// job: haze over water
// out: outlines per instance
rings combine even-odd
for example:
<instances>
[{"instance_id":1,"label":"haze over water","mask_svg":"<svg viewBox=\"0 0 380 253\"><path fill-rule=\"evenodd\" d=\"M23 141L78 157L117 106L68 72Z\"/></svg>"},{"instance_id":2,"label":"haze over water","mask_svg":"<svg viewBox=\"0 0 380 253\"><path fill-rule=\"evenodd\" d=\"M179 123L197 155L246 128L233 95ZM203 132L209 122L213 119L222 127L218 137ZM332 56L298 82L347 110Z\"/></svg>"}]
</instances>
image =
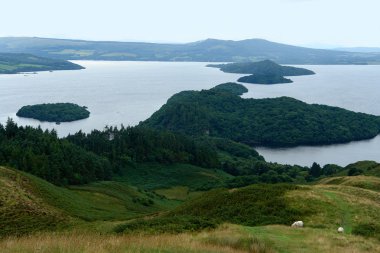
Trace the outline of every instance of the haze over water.
<instances>
[{"instance_id":1,"label":"haze over water","mask_svg":"<svg viewBox=\"0 0 380 253\"><path fill-rule=\"evenodd\" d=\"M217 69L205 67L206 63L141 62L111 62L77 61L81 65L86 66L86 70L72 71L42 72L35 75L31 74L23 75L0 75L0 120L3 124L11 116L18 124L36 126L41 125L42 128L56 128L60 137L81 130L88 132L94 129L103 129L105 125L136 125L140 121L147 119L150 115L161 107L173 94L185 90L194 90L207 89L224 82L236 81L241 75L223 73ZM342 107L350 110L380 115L380 66L303 66L318 73L313 76L291 77L293 84L265 85L245 84L250 91L242 97L262 98L267 97L289 96L310 103L318 103ZM276 149L256 148L268 161L293 164L308 165L315 161L322 164L333 163L344 165L361 160L375 160L380 162L380 136L371 140L350 143L346 144L314 147L301 147L285 149ZM90 118L76 122L56 124L27 119L19 118L15 115L18 109L24 105L54 102L71 102L88 107L91 113Z\"/></svg>"}]
</instances>

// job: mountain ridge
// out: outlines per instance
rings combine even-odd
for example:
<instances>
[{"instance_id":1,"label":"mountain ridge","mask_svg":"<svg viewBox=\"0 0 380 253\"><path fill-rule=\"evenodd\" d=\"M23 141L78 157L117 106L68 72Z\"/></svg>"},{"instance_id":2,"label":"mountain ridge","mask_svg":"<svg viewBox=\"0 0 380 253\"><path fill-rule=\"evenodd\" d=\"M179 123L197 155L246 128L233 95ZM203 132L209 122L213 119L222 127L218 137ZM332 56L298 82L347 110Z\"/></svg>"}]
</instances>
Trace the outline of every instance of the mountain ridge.
<instances>
[{"instance_id":1,"label":"mountain ridge","mask_svg":"<svg viewBox=\"0 0 380 253\"><path fill-rule=\"evenodd\" d=\"M46 57L69 60L108 60L119 61L123 60L134 61L173 61L228 62L257 61L269 59L277 62L281 64L380 64L380 53L360 53L346 52L322 49L315 49L284 44L261 39L247 39L238 41L230 40L209 39L187 43L163 43L141 42L101 41L95 41L30 37L2 37L0 40L0 52L19 53L28 53Z\"/></svg>"}]
</instances>

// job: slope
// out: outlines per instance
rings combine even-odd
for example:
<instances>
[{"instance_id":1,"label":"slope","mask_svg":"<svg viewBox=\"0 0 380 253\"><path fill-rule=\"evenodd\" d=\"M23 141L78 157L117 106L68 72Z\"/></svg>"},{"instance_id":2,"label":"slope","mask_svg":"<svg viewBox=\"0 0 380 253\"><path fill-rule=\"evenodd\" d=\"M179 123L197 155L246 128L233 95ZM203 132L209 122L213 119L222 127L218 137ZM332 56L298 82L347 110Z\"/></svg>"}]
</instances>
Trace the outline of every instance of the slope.
<instances>
[{"instance_id":1,"label":"slope","mask_svg":"<svg viewBox=\"0 0 380 253\"><path fill-rule=\"evenodd\" d=\"M44 230L58 230L73 227L80 225L86 221L110 221L125 220L137 217L151 214L171 208L175 206L176 202L170 201L154 193L132 187L122 182L107 181L94 183L87 185L71 187L70 188L58 187L29 174L12 169L0 167L0 226L1 224L0 236L9 235L21 234Z\"/></svg>"}]
</instances>

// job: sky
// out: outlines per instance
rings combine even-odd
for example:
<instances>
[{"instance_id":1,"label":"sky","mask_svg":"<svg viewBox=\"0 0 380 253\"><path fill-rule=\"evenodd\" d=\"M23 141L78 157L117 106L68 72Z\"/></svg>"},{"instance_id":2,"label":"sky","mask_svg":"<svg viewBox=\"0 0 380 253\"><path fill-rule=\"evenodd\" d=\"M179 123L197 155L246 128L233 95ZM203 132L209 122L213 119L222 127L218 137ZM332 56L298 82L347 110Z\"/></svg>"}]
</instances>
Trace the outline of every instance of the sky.
<instances>
[{"instance_id":1,"label":"sky","mask_svg":"<svg viewBox=\"0 0 380 253\"><path fill-rule=\"evenodd\" d=\"M326 48L333 47L380 47L380 0L133 0L0 0L0 37L11 36L35 36L40 37L97 40L138 41L182 43L202 40L209 38L236 40L255 38L260 38L283 43L306 46Z\"/></svg>"}]
</instances>

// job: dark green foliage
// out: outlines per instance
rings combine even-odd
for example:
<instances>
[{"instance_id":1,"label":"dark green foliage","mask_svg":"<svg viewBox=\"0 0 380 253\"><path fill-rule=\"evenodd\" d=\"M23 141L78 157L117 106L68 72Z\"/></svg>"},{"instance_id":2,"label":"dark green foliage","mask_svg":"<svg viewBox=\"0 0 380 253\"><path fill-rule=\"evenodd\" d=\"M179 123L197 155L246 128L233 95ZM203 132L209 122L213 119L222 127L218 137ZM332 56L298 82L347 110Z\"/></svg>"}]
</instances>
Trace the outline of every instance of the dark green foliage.
<instances>
[{"instance_id":1,"label":"dark green foliage","mask_svg":"<svg viewBox=\"0 0 380 253\"><path fill-rule=\"evenodd\" d=\"M74 70L83 69L83 67L77 64L72 63L68 61L40 57L28 54L10 53L0 53L0 74L13 74L23 72L47 71L58 70Z\"/></svg>"},{"instance_id":2,"label":"dark green foliage","mask_svg":"<svg viewBox=\"0 0 380 253\"><path fill-rule=\"evenodd\" d=\"M166 44L131 42L103 42L76 40L70 40L39 38L0 38L0 52L25 52L47 57L51 57L70 60L76 59L99 60L165 61L182 61L217 62L255 61L269 59L282 64L348 64L379 63L380 59L379 54L369 53L346 52L306 48L276 43L260 39L252 39L237 41L209 39L192 43L180 44Z\"/></svg>"},{"instance_id":3,"label":"dark green foliage","mask_svg":"<svg viewBox=\"0 0 380 253\"><path fill-rule=\"evenodd\" d=\"M311 105L289 97L285 97L266 99L244 99L234 94L211 89L199 91L187 91L181 92L171 97L165 105L141 125L161 129L165 129L196 136L209 136L226 138L253 146L259 145L275 147L305 145L315 145L339 143L372 138L380 133L380 117L361 113L357 113L336 107L315 104Z\"/></svg>"},{"instance_id":4,"label":"dark green foliage","mask_svg":"<svg viewBox=\"0 0 380 253\"><path fill-rule=\"evenodd\" d=\"M212 220L201 217L189 216L177 216L169 217L165 217L161 217L145 220L147 219L142 219L116 226L114 230L117 233L122 233L141 232L149 234L170 233L175 233L199 231L199 230L217 228L217 223Z\"/></svg>"},{"instance_id":5,"label":"dark green foliage","mask_svg":"<svg viewBox=\"0 0 380 253\"><path fill-rule=\"evenodd\" d=\"M362 169L354 167L353 167L349 168L349 169L347 173L348 176L354 176L361 175L365 172Z\"/></svg>"},{"instance_id":6,"label":"dark green foliage","mask_svg":"<svg viewBox=\"0 0 380 253\"><path fill-rule=\"evenodd\" d=\"M79 147L65 140L60 140L54 131L43 131L39 128L17 126L12 120L9 120L5 126L0 125L0 164L10 166L28 172L55 184L80 184L98 180L103 180L110 179L112 175L112 169L108 160L98 156Z\"/></svg>"},{"instance_id":7,"label":"dark green foliage","mask_svg":"<svg viewBox=\"0 0 380 253\"><path fill-rule=\"evenodd\" d=\"M173 211L171 215L189 215L197 217L202 217L206 219L214 220L220 223L227 222L252 226L275 224L290 224L295 220L301 219L307 213L300 213L300 211L289 206L284 196L286 192L292 190L301 189L297 186L279 184L274 187L271 185L254 185L243 188L231 190L214 190L204 194L198 198L194 199L190 202L187 202Z\"/></svg>"},{"instance_id":8,"label":"dark green foliage","mask_svg":"<svg viewBox=\"0 0 380 253\"><path fill-rule=\"evenodd\" d=\"M232 63L216 65L208 65L209 67L213 67L220 68L220 70L227 73L248 74L260 75L269 76L292 76L311 75L315 74L314 72L303 68L299 68L287 66L282 66L272 61L268 60L257 62L252 62Z\"/></svg>"},{"instance_id":9,"label":"dark green foliage","mask_svg":"<svg viewBox=\"0 0 380 253\"><path fill-rule=\"evenodd\" d=\"M315 178L316 178L320 177L322 173L322 169L320 165L314 162L311 167L310 170L310 175Z\"/></svg>"},{"instance_id":10,"label":"dark green foliage","mask_svg":"<svg viewBox=\"0 0 380 253\"><path fill-rule=\"evenodd\" d=\"M293 81L282 76L278 75L264 75L257 74L253 75L242 77L238 79L238 82L248 83L259 84L271 84L288 83L292 83Z\"/></svg>"},{"instance_id":11,"label":"dark green foliage","mask_svg":"<svg viewBox=\"0 0 380 253\"><path fill-rule=\"evenodd\" d=\"M244 86L240 84L234 83L225 83L218 85L211 89L214 90L221 91L225 91L233 94L240 95L244 94L244 93L248 92L248 89Z\"/></svg>"},{"instance_id":12,"label":"dark green foliage","mask_svg":"<svg viewBox=\"0 0 380 253\"><path fill-rule=\"evenodd\" d=\"M354 227L353 226L352 232L353 234L362 236L367 237L374 237L380 239L380 226L376 224L372 223L363 223L365 224L360 224Z\"/></svg>"},{"instance_id":13,"label":"dark green foliage","mask_svg":"<svg viewBox=\"0 0 380 253\"><path fill-rule=\"evenodd\" d=\"M330 176L335 174L343 170L344 170L344 168L340 166L333 164L326 164L322 169L322 174L326 176Z\"/></svg>"},{"instance_id":14,"label":"dark green foliage","mask_svg":"<svg viewBox=\"0 0 380 253\"><path fill-rule=\"evenodd\" d=\"M156 162L162 164L187 163L207 168L217 168L219 164L216 151L204 145L200 145L196 143L190 138L183 135L177 134L167 131L160 131L142 127L130 127L124 128L123 125L120 129L113 127L108 127L103 131L95 130L88 134L81 133L81 131L73 135L69 135L66 139L79 146L100 156L105 157L112 163L114 167L119 169L132 166L136 163Z\"/></svg>"},{"instance_id":15,"label":"dark green foliage","mask_svg":"<svg viewBox=\"0 0 380 253\"><path fill-rule=\"evenodd\" d=\"M24 106L15 114L20 117L31 118L36 119L41 121L56 122L69 122L87 118L89 117L90 113L86 108L72 103L56 103L52 104L41 104Z\"/></svg>"},{"instance_id":16,"label":"dark green foliage","mask_svg":"<svg viewBox=\"0 0 380 253\"><path fill-rule=\"evenodd\" d=\"M108 180L112 178L146 189L168 188L181 185L193 190L206 190L217 187L231 187L244 186L250 183L259 182L273 183L288 182L304 182L307 175L307 168L266 163L262 157L251 147L225 139L204 137L195 139L166 131L161 131L140 127L117 128L109 127L102 131L95 130L89 134L79 132L60 140L54 131L44 131L30 127L19 127L10 119L5 127L0 126L0 164L8 165L35 175L55 184L61 185L74 184L82 184L102 180ZM236 180L230 175L237 176Z\"/></svg>"}]
</instances>

